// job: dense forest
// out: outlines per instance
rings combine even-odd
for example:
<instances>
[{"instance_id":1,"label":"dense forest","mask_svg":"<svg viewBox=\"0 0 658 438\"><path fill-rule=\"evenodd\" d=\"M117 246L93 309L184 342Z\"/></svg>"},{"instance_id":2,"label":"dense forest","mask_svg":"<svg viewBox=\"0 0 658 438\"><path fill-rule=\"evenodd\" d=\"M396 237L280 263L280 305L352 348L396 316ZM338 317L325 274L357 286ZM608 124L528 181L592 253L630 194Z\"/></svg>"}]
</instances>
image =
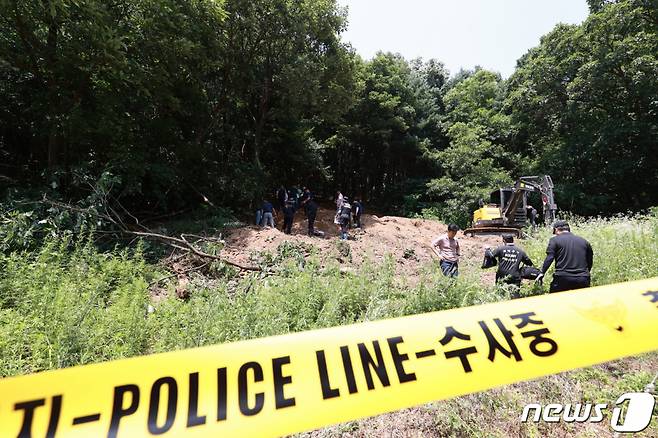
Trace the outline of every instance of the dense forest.
<instances>
[{"instance_id":1,"label":"dense forest","mask_svg":"<svg viewBox=\"0 0 658 438\"><path fill-rule=\"evenodd\" d=\"M481 198L524 175L552 175L560 215L593 247L592 286L599 286L650 278L658 267L658 0L588 0L590 14L581 25L558 25L520 58L509 79L483 68L449 72L440 59L410 59L384 52L365 60L341 37L349 23L337 0L0 0L0 378L144 355L476 305L544 294L553 277L552 268L543 283L526 280L519 290L497 281L495 271L482 269L483 247L500 244L500 236L460 236L459 277L445 277L431 243L451 220L465 227ZM652 353L344 424L303 436L609 436L609 422L520 422L526 403L614 404L621 394L644 391L658 369L658 354ZM255 209L281 185L311 188L321 201L316 224L320 233L307 235L310 216L297 213L291 235L266 227L249 226ZM337 190L365 200L364 229L351 228L349 240L340 240L329 200ZM610 328L637 315L629 308L605 301L577 311ZM552 228L527 226L520 244L537 266L544 259ZM189 429L192 397L179 397L173 433ZM210 421L213 409L204 395L193 409L220 429L227 423ZM107 400L92 383L78 399ZM3 408L13 406L26 395L3 393ZM565 355L551 359L574 365L575 349L567 346ZM623 323L625 341L635 342L636 329ZM59 413L49 387L46 410ZM511 330L497 332L515 350ZM640 436L658 436L656 420ZM598 346L584 343L578 361ZM350 383L341 379L336 387L352 395ZM452 371L440 364L438 374L447 381ZM241 417L233 400L227 419ZM520 362L503 348L501 361ZM111 416L105 414L92 422L109 425ZM509 326L521 340L531 333ZM354 346L362 335L354 328ZM265 410L275 407L269 395Z\"/></svg>"},{"instance_id":2,"label":"dense forest","mask_svg":"<svg viewBox=\"0 0 658 438\"><path fill-rule=\"evenodd\" d=\"M0 11L0 196L8 200L50 198L80 205L96 202L99 191L139 217L162 214L209 203L244 213L280 185L309 185L319 195L331 196L336 189L363 197L370 205L404 214L428 214L465 223L480 197L524 174L551 174L555 183L560 208L582 215L606 215L658 205L658 8L657 0L589 0L591 15L580 25L558 25L519 60L515 71L508 80L484 68L449 73L440 60L407 60L397 54L381 53L366 61L340 38L347 25L346 11L331 0L1 0Z\"/></svg>"}]
</instances>

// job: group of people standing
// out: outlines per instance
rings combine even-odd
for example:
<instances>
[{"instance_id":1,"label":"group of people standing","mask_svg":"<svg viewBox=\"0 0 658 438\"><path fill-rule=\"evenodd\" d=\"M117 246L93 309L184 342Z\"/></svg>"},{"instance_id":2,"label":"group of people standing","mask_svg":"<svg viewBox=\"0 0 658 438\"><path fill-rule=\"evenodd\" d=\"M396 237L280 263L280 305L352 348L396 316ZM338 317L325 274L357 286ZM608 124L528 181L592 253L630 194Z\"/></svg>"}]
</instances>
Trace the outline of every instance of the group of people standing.
<instances>
[{"instance_id":1,"label":"group of people standing","mask_svg":"<svg viewBox=\"0 0 658 438\"><path fill-rule=\"evenodd\" d=\"M555 270L549 291L552 293L589 287L591 280L590 272L593 265L593 251L591 245L583 238L572 234L569 225L566 221L558 220L553 225L553 237L549 240L546 252L546 257L541 269L534 268L533 263L524 250L515 244L513 235L503 235L503 244L492 251L490 247L485 249L483 268L498 266L496 274L496 283L512 285L512 298L518 298L522 279L530 279L541 284L546 273L552 264L555 263ZM433 240L431 246L439 258L441 269L444 275L452 277L458 276L458 264L461 253L459 243L456 237L459 227L455 224L450 224L446 233Z\"/></svg>"},{"instance_id":2,"label":"group of people standing","mask_svg":"<svg viewBox=\"0 0 658 438\"><path fill-rule=\"evenodd\" d=\"M295 214L299 208L303 210L308 221L308 235L313 236L316 234L314 225L318 209L318 205L314 198L313 194L307 186L301 190L294 188L289 190L282 186L275 192L276 202L275 206L265 198L260 206L256 211L256 225L263 227L269 226L276 229L276 223L275 221L280 213L283 217L283 222L282 231L287 234L291 234Z\"/></svg>"},{"instance_id":3,"label":"group of people standing","mask_svg":"<svg viewBox=\"0 0 658 438\"><path fill-rule=\"evenodd\" d=\"M279 215L283 216L282 231L287 234L291 234L295 215L298 210L303 210L308 222L308 236L314 236L323 233L315 230L315 222L319 206L313 193L309 188L305 187L301 190L295 188L287 189L282 185L275 193L275 205L265 198L256 210L256 226L276 228L276 221ZM336 210L334 222L338 227L340 238L344 240L348 239L350 227L362 228L362 222L363 204L359 198L355 198L352 202L339 191L335 196Z\"/></svg>"}]
</instances>

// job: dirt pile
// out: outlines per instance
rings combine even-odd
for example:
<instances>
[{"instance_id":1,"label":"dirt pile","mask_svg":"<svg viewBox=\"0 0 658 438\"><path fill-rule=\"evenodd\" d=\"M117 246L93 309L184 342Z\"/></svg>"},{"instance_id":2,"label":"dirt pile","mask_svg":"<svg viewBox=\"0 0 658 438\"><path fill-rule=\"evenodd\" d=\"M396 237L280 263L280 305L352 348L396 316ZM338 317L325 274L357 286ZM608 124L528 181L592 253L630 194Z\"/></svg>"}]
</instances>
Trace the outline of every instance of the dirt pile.
<instances>
[{"instance_id":1,"label":"dirt pile","mask_svg":"<svg viewBox=\"0 0 658 438\"><path fill-rule=\"evenodd\" d=\"M375 215L364 214L362 218L363 230L350 230L350 239L346 243L350 246L351 260L341 258L339 261L348 265L359 266L367 259L377 262L382 261L387 254L391 254L397 262L399 274L413 275L423 265L434 257L429 243L436 237L446 232L446 225L437 221L389 216L379 217ZM315 227L325 233L325 238L307 236L307 221L302 211L296 213L291 236L281 232L282 218L277 223L278 229L261 228L254 225L233 230L226 236L227 245L223 253L232 259L246 264L253 253L261 251L275 251L278 246L285 241L301 242L316 246L322 255L333 256L338 240L339 231L334 222L334 211L322 207L318 212ZM458 237L460 244L463 260L481 259L484 246L495 246L499 244L500 238L492 236L469 238L459 233Z\"/></svg>"}]
</instances>

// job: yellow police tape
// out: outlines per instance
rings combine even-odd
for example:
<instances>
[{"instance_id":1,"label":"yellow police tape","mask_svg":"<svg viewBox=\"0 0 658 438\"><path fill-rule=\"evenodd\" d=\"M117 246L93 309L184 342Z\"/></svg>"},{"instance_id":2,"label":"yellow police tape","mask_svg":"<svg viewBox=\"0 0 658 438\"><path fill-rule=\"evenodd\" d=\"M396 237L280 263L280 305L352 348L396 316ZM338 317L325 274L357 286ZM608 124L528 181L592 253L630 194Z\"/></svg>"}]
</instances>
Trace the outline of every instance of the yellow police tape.
<instances>
[{"instance_id":1,"label":"yellow police tape","mask_svg":"<svg viewBox=\"0 0 658 438\"><path fill-rule=\"evenodd\" d=\"M658 277L647 280L418 315L128 359L0 380L0 437L66 437L211 436L234 437L284 435L421 404L658 349Z\"/></svg>"}]
</instances>

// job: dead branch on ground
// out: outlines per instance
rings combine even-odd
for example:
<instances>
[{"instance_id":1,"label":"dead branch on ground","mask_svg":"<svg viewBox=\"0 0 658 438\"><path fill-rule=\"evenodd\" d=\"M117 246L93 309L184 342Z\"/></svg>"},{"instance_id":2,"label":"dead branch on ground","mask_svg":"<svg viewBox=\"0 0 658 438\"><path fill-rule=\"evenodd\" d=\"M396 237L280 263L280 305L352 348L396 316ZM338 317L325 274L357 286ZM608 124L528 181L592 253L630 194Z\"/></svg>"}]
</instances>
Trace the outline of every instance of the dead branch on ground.
<instances>
[{"instance_id":1,"label":"dead branch on ground","mask_svg":"<svg viewBox=\"0 0 658 438\"><path fill-rule=\"evenodd\" d=\"M107 201L101 203L103 211L99 211L89 208L83 208L68 204L48 199L44 196L41 202L56 207L76 212L90 215L107 221L113 225L120 233L127 235L161 242L175 249L192 254L202 259L218 261L245 271L261 271L261 267L245 265L204 251L196 245L200 242L208 242L219 243L224 242L220 239L184 233L177 237L171 236L155 232L144 226L117 201L117 205L131 217L136 221L135 225L140 230L133 230L125 223L123 219L115 209L111 207ZM194 237L194 241L187 240Z\"/></svg>"}]
</instances>

